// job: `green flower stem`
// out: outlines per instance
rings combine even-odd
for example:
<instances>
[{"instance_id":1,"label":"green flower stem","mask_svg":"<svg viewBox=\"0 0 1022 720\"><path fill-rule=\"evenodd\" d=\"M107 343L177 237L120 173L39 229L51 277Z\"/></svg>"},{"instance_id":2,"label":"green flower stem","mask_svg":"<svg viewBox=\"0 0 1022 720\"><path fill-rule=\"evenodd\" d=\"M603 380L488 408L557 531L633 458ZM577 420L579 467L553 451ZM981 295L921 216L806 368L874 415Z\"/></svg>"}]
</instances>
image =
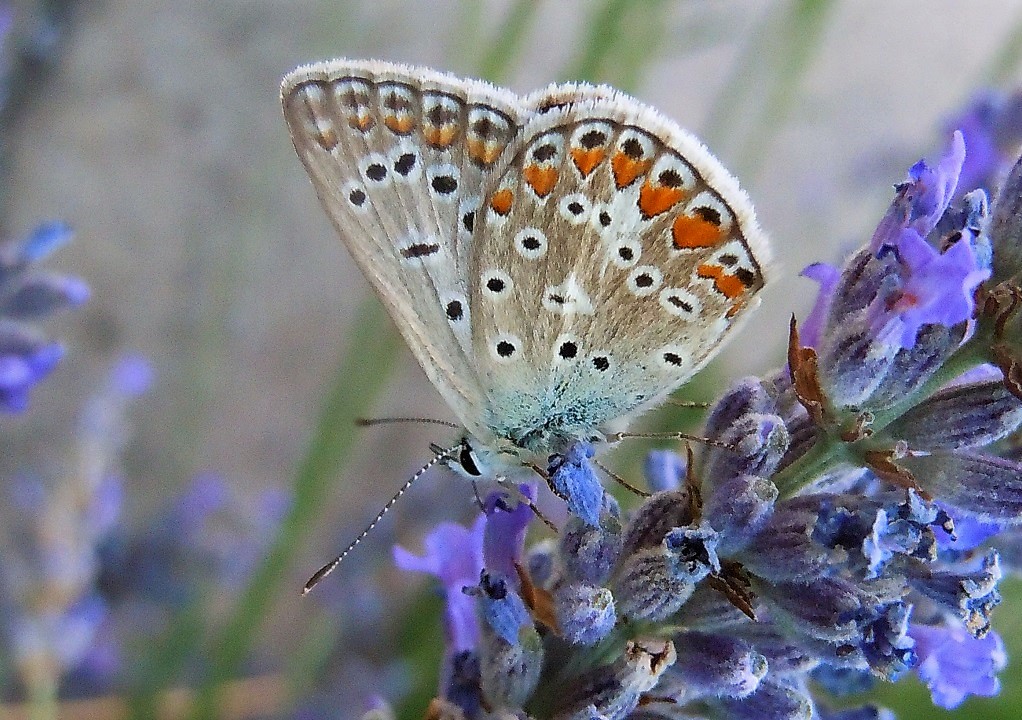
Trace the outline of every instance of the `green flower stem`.
<instances>
[{"instance_id":1,"label":"green flower stem","mask_svg":"<svg viewBox=\"0 0 1022 720\"><path fill-rule=\"evenodd\" d=\"M779 490L781 499L788 499L802 492L820 477L842 465L862 465L857 449L867 448L871 443L867 440L849 443L840 439L836 432L827 432L810 451L773 476L772 480ZM988 360L982 348L989 347L989 343L984 341L986 333L978 331L976 336L958 350L918 389L895 406L876 413L869 427L875 436L907 411L965 372Z\"/></svg>"},{"instance_id":2,"label":"green flower stem","mask_svg":"<svg viewBox=\"0 0 1022 720\"><path fill-rule=\"evenodd\" d=\"M58 684L55 677L49 677L34 683L29 690L30 698L28 720L57 720L59 715Z\"/></svg>"}]
</instances>

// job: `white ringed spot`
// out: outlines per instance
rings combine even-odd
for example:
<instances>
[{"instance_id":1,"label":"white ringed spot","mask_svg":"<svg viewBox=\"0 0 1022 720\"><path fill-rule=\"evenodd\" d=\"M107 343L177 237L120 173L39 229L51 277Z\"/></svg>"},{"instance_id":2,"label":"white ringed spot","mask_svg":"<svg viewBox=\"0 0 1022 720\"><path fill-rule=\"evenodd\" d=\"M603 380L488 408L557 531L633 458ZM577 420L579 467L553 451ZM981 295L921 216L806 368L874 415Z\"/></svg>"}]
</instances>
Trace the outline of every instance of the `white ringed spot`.
<instances>
[{"instance_id":1,"label":"white ringed spot","mask_svg":"<svg viewBox=\"0 0 1022 720\"><path fill-rule=\"evenodd\" d=\"M548 243L546 235L537 228L530 228L521 229L516 235L513 242L516 251L523 257L529 260L535 260L541 258L546 254L548 247Z\"/></svg>"},{"instance_id":2,"label":"white ringed spot","mask_svg":"<svg viewBox=\"0 0 1022 720\"><path fill-rule=\"evenodd\" d=\"M581 347L579 340L576 336L569 334L561 334L555 341L553 347L553 359L555 365L572 361L576 359L580 353Z\"/></svg>"},{"instance_id":3,"label":"white ringed spot","mask_svg":"<svg viewBox=\"0 0 1022 720\"><path fill-rule=\"evenodd\" d=\"M704 310L701 300L693 293L686 288L674 287L667 287L660 292L659 299L661 306L670 314L688 320L694 320L699 318Z\"/></svg>"},{"instance_id":4,"label":"white ringed spot","mask_svg":"<svg viewBox=\"0 0 1022 720\"><path fill-rule=\"evenodd\" d=\"M430 193L434 197L442 201L451 201L458 196L457 192L460 178L460 169L452 164L446 163L429 167L426 172Z\"/></svg>"},{"instance_id":5,"label":"white ringed spot","mask_svg":"<svg viewBox=\"0 0 1022 720\"><path fill-rule=\"evenodd\" d=\"M480 277L481 287L483 294L493 300L502 300L509 296L513 286L512 278L504 271L496 268L492 268L483 272Z\"/></svg>"},{"instance_id":6,"label":"white ringed spot","mask_svg":"<svg viewBox=\"0 0 1022 720\"><path fill-rule=\"evenodd\" d=\"M374 153L365 157L359 165L359 171L365 182L369 186L382 186L392 183L392 177L389 159L378 153Z\"/></svg>"},{"instance_id":7,"label":"white ringed spot","mask_svg":"<svg viewBox=\"0 0 1022 720\"><path fill-rule=\"evenodd\" d=\"M691 359L689 352L683 345L667 345L654 352L655 360L659 367L674 372L685 371L690 367Z\"/></svg>"},{"instance_id":8,"label":"white ringed spot","mask_svg":"<svg viewBox=\"0 0 1022 720\"><path fill-rule=\"evenodd\" d=\"M503 364L509 363L515 360L521 355L522 347L522 342L517 336L505 332L501 332L495 336L489 344L489 348L491 356L496 362Z\"/></svg>"},{"instance_id":9,"label":"white ringed spot","mask_svg":"<svg viewBox=\"0 0 1022 720\"><path fill-rule=\"evenodd\" d=\"M365 188L361 182L353 181L344 185L342 191L342 195L346 201L349 208L358 213L367 213L372 205Z\"/></svg>"},{"instance_id":10,"label":"white ringed spot","mask_svg":"<svg viewBox=\"0 0 1022 720\"><path fill-rule=\"evenodd\" d=\"M560 216L572 225L579 225L584 223L588 220L592 210L592 206L589 198L582 194L576 193L563 197L558 203L558 209Z\"/></svg>"},{"instance_id":11,"label":"white ringed spot","mask_svg":"<svg viewBox=\"0 0 1022 720\"><path fill-rule=\"evenodd\" d=\"M703 191L687 202L685 211L687 215L698 217L717 226L720 230L722 236L726 236L730 231L733 224L733 214L729 207L714 193L707 191Z\"/></svg>"},{"instance_id":12,"label":"white ringed spot","mask_svg":"<svg viewBox=\"0 0 1022 720\"><path fill-rule=\"evenodd\" d=\"M632 269L627 278L627 285L629 292L638 297L644 297L652 294L660 288L663 280L663 275L659 268L652 265L642 265Z\"/></svg>"},{"instance_id":13,"label":"white ringed spot","mask_svg":"<svg viewBox=\"0 0 1022 720\"><path fill-rule=\"evenodd\" d=\"M641 244L637 239L630 237L623 237L611 245L609 251L611 262L617 267L622 270L632 268L638 263L642 253L642 248Z\"/></svg>"}]
</instances>

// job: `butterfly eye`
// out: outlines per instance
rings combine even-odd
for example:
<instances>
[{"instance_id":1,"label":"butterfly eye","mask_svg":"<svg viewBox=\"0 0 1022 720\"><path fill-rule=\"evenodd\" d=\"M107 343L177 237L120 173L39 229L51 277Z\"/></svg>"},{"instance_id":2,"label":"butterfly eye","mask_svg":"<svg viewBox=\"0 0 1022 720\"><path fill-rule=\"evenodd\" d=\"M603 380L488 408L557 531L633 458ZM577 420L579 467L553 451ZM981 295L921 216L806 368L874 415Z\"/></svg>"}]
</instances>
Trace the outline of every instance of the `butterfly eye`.
<instances>
[{"instance_id":1,"label":"butterfly eye","mask_svg":"<svg viewBox=\"0 0 1022 720\"><path fill-rule=\"evenodd\" d=\"M458 461L462 468L467 474L477 477L482 475L475 460L475 453L467 443L462 444L461 450L459 454Z\"/></svg>"}]
</instances>

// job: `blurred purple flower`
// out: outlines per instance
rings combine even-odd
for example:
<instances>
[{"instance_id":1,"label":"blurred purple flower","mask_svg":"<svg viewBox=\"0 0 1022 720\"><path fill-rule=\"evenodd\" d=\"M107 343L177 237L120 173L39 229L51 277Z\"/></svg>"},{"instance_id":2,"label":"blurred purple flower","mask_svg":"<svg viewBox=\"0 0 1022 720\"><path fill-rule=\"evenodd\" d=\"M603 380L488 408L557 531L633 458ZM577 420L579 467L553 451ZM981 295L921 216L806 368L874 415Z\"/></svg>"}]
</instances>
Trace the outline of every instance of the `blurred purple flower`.
<instances>
[{"instance_id":1,"label":"blurred purple flower","mask_svg":"<svg viewBox=\"0 0 1022 720\"><path fill-rule=\"evenodd\" d=\"M483 539L487 516L481 514L469 528L453 523L442 523L429 533L425 540L425 553L420 557L399 546L393 548L394 563L403 570L430 574L439 579L444 592L445 603L444 624L449 651L453 653L475 649L479 638L479 623L475 607L475 599L463 592L463 588L477 585L483 566Z\"/></svg>"},{"instance_id":2,"label":"blurred purple flower","mask_svg":"<svg viewBox=\"0 0 1022 720\"><path fill-rule=\"evenodd\" d=\"M88 287L78 278L41 271L35 266L71 239L71 231L65 224L51 223L39 227L30 235L20 241L0 247L0 411L19 412L27 408L29 391L52 371L63 356L63 347L58 343L47 340L34 324L61 309L78 307L88 299Z\"/></svg>"},{"instance_id":3,"label":"blurred purple flower","mask_svg":"<svg viewBox=\"0 0 1022 720\"><path fill-rule=\"evenodd\" d=\"M999 692L1000 684L997 675L1006 665L1007 659L1002 640L994 631L981 638L974 637L962 625L936 626L912 625L908 634L915 640L919 664L916 670L920 678L929 687L934 704L946 709L955 708L971 695L992 696Z\"/></svg>"}]
</instances>

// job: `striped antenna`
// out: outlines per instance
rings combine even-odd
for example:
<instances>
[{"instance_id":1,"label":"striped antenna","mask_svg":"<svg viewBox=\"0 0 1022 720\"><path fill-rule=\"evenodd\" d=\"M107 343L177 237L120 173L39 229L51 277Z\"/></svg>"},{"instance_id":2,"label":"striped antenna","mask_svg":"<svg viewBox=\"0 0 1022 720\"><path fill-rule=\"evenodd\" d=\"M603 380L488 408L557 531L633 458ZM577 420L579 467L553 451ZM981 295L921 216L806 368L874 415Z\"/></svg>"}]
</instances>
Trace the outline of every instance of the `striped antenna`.
<instances>
[{"instance_id":1,"label":"striped antenna","mask_svg":"<svg viewBox=\"0 0 1022 720\"><path fill-rule=\"evenodd\" d=\"M463 445L463 441L447 449L439 449L433 458L411 476L387 503L383 507L369 525L334 559L323 566L313 574L303 587L301 595L306 595L322 580L337 568L344 559L369 534L398 500L412 485L417 479L442 460L452 458Z\"/></svg>"}]
</instances>

